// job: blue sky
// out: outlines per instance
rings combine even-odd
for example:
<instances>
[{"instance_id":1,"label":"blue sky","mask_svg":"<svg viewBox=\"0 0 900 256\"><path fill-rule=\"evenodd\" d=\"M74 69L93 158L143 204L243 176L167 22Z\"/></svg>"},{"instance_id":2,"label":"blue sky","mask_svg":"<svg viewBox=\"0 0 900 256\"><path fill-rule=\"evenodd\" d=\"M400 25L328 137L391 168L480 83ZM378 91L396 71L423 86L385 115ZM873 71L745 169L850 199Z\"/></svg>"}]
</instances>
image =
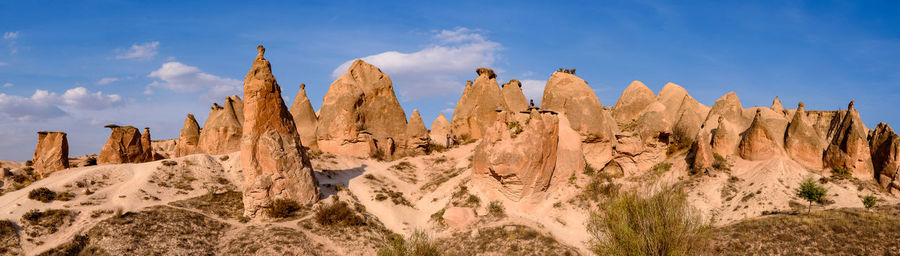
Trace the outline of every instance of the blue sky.
<instances>
[{"instance_id":1,"label":"blue sky","mask_svg":"<svg viewBox=\"0 0 900 256\"><path fill-rule=\"evenodd\" d=\"M300 83L305 83L314 108L318 109L329 84L342 72L341 65L358 57L368 60L390 75L407 115L419 108L428 126L438 113L453 108L466 81L475 78L474 68L485 66L495 68L502 83L513 78L525 81L526 95L539 101L544 82L558 67L577 68L577 74L588 82L604 105L613 105L630 81L641 80L656 92L668 81L680 84L707 106L729 91L736 91L745 107L768 106L777 94L789 108L804 100L809 110L836 110L854 99L868 128L882 122L900 126L900 56L900 6L896 1L736 1L682 1L675 3L652 1L566 1L562 3L506 1L376 1L305 1L301 3L267 3L179 1L5 1L0 4L0 152L0 159L25 160L31 158L39 129L68 131L71 157L98 152L110 132L102 126L111 123L151 128L154 139L176 138L186 113L194 113L202 124L213 101L221 102L225 95L236 94L256 52L256 44L263 44L288 103L292 102Z\"/></svg>"}]
</instances>

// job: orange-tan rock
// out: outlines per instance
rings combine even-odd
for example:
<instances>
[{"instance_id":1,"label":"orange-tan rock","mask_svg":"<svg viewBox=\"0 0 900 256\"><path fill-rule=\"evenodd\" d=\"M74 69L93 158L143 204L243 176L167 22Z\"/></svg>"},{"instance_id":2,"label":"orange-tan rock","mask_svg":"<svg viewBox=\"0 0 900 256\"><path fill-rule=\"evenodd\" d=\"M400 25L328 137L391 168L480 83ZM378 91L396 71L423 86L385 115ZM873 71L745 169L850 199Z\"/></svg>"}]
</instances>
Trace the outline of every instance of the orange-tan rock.
<instances>
[{"instance_id":1,"label":"orange-tan rock","mask_svg":"<svg viewBox=\"0 0 900 256\"><path fill-rule=\"evenodd\" d=\"M241 124L243 125L244 120L243 107L243 102L241 98L237 95L233 95L228 97L231 101L236 117Z\"/></svg>"},{"instance_id":2,"label":"orange-tan rock","mask_svg":"<svg viewBox=\"0 0 900 256\"><path fill-rule=\"evenodd\" d=\"M638 119L646 108L656 101L656 95L645 85L639 81L633 81L623 92L616 103L612 115L613 117L618 123L625 124L629 123Z\"/></svg>"},{"instance_id":3,"label":"orange-tan rock","mask_svg":"<svg viewBox=\"0 0 900 256\"><path fill-rule=\"evenodd\" d=\"M529 104L521 88L522 84L519 80L513 79L508 82L502 85L501 93L506 103L510 109L508 109L514 113L523 111L528 110Z\"/></svg>"},{"instance_id":4,"label":"orange-tan rock","mask_svg":"<svg viewBox=\"0 0 900 256\"><path fill-rule=\"evenodd\" d=\"M132 126L120 126L112 124L104 127L111 129L111 134L109 138L102 148L97 158L98 164L110 164L133 163L139 163L147 161L142 142L142 136L139 130Z\"/></svg>"},{"instance_id":5,"label":"orange-tan rock","mask_svg":"<svg viewBox=\"0 0 900 256\"><path fill-rule=\"evenodd\" d=\"M749 120L746 120L743 115L744 110L740 101L736 93L734 92L730 92L717 100L712 107L709 112L706 119L709 120L717 120L719 116L724 117L726 121L739 127L745 127L749 124Z\"/></svg>"},{"instance_id":6,"label":"orange-tan rock","mask_svg":"<svg viewBox=\"0 0 900 256\"><path fill-rule=\"evenodd\" d=\"M726 120L725 116L718 116L718 123L715 129L713 130L712 135L711 145L714 153L724 157L731 155L735 153L740 142L741 138L737 129L732 123Z\"/></svg>"},{"instance_id":7,"label":"orange-tan rock","mask_svg":"<svg viewBox=\"0 0 900 256\"><path fill-rule=\"evenodd\" d=\"M32 161L34 170L41 178L53 172L69 168L67 135L65 132L57 131L53 132L47 131L38 132L38 141Z\"/></svg>"},{"instance_id":8,"label":"orange-tan rock","mask_svg":"<svg viewBox=\"0 0 900 256\"><path fill-rule=\"evenodd\" d=\"M306 84L301 84L298 92L290 109L290 113L292 114L294 122L297 128L304 146L312 150L319 150L316 136L317 122L317 116L306 94L305 88Z\"/></svg>"},{"instance_id":9,"label":"orange-tan rock","mask_svg":"<svg viewBox=\"0 0 900 256\"><path fill-rule=\"evenodd\" d=\"M766 125L762 119L762 114L760 109L757 109L756 114L749 128L744 132L738 148L739 155L743 158L754 161L767 160L778 156L783 155L781 147L772 133L771 128L766 126Z\"/></svg>"},{"instance_id":10,"label":"orange-tan rock","mask_svg":"<svg viewBox=\"0 0 900 256\"><path fill-rule=\"evenodd\" d=\"M258 53L244 81L244 128L240 146L241 152L241 165L243 169L244 181L242 186L244 210L244 216L256 217L276 199L285 199L304 204L314 203L320 198L321 194L308 157L303 147L292 117L281 96L281 90L271 70L270 64L263 56L265 49L259 45Z\"/></svg>"},{"instance_id":11,"label":"orange-tan rock","mask_svg":"<svg viewBox=\"0 0 900 256\"><path fill-rule=\"evenodd\" d=\"M776 96L774 100L770 109L781 115L785 115L786 114L786 110L783 106L778 96Z\"/></svg>"},{"instance_id":12,"label":"orange-tan rock","mask_svg":"<svg viewBox=\"0 0 900 256\"><path fill-rule=\"evenodd\" d=\"M822 159L825 145L817 131L811 124L807 117L804 104L800 102L788 127L785 136L785 148L787 155L805 167L814 170L822 169Z\"/></svg>"},{"instance_id":13,"label":"orange-tan rock","mask_svg":"<svg viewBox=\"0 0 900 256\"><path fill-rule=\"evenodd\" d=\"M431 143L439 145L445 147L450 143L448 139L451 133L450 130L450 123L441 112L438 117L432 122L431 129L429 133Z\"/></svg>"},{"instance_id":14,"label":"orange-tan rock","mask_svg":"<svg viewBox=\"0 0 900 256\"><path fill-rule=\"evenodd\" d=\"M553 111L565 116L568 120L571 128L579 133L585 143L582 149L585 157L591 166L604 166L612 158L613 148L616 144L615 134L618 130L616 123L609 112L603 109L602 104L584 80L572 74L557 71L552 74L546 85L541 102L543 110Z\"/></svg>"},{"instance_id":15,"label":"orange-tan rock","mask_svg":"<svg viewBox=\"0 0 900 256\"><path fill-rule=\"evenodd\" d=\"M871 157L867 139L867 131L859 116L857 110L853 108L853 103L851 100L847 110L841 110L838 115L839 119L834 119L830 134L832 139L826 149L824 157L824 165L827 167L835 167L840 166L848 169L852 172L854 176L862 178L873 178L874 171L872 165Z\"/></svg>"},{"instance_id":16,"label":"orange-tan rock","mask_svg":"<svg viewBox=\"0 0 900 256\"><path fill-rule=\"evenodd\" d=\"M224 106L220 106L216 104L210 109L210 113L200 133L199 142L199 146L202 151L208 154L213 155L225 154L238 151L240 150L242 127L241 123L238 119L234 106L234 101L231 97L227 97Z\"/></svg>"},{"instance_id":17,"label":"orange-tan rock","mask_svg":"<svg viewBox=\"0 0 900 256\"><path fill-rule=\"evenodd\" d=\"M419 112L416 108L414 110L411 116L410 116L406 133L408 137L407 142L407 148L412 152L421 153L426 151L430 141L430 137Z\"/></svg>"},{"instance_id":18,"label":"orange-tan rock","mask_svg":"<svg viewBox=\"0 0 900 256\"><path fill-rule=\"evenodd\" d=\"M871 134L870 146L871 154L874 170L874 176L878 182L887 188L900 189L900 162L900 137L893 131L891 127L884 123L879 123Z\"/></svg>"},{"instance_id":19,"label":"orange-tan rock","mask_svg":"<svg viewBox=\"0 0 900 256\"><path fill-rule=\"evenodd\" d=\"M461 99L454 112L451 122L451 131L456 135L463 139L467 138L478 139L482 138L486 129L492 127L501 113L508 115L509 107L506 103L496 80L496 75L493 70L485 68L480 68L476 70L478 76L469 90L465 91ZM505 112L497 112L502 109Z\"/></svg>"},{"instance_id":20,"label":"orange-tan rock","mask_svg":"<svg viewBox=\"0 0 900 256\"><path fill-rule=\"evenodd\" d=\"M183 127L179 135L178 141L176 144L175 157L179 157L194 154L202 153L204 151L199 146L200 130L199 126L193 114L187 114Z\"/></svg>"},{"instance_id":21,"label":"orange-tan rock","mask_svg":"<svg viewBox=\"0 0 900 256\"><path fill-rule=\"evenodd\" d=\"M152 147L151 143L152 143L149 127L145 127L143 132L141 135L142 159L143 162L155 161L153 154Z\"/></svg>"}]
</instances>

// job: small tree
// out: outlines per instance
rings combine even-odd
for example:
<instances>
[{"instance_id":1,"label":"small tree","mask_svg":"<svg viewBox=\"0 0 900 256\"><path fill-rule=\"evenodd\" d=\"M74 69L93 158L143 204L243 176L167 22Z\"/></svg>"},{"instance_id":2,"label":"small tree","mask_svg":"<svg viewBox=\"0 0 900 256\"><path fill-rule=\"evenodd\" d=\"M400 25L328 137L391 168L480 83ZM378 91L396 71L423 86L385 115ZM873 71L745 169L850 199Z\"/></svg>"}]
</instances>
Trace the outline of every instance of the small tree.
<instances>
[{"instance_id":1,"label":"small tree","mask_svg":"<svg viewBox=\"0 0 900 256\"><path fill-rule=\"evenodd\" d=\"M875 206L877 201L877 199L875 196L871 195L868 195L862 198L862 202L867 210Z\"/></svg>"},{"instance_id":2,"label":"small tree","mask_svg":"<svg viewBox=\"0 0 900 256\"><path fill-rule=\"evenodd\" d=\"M810 177L803 181L800 186L796 191L798 196L809 202L808 213L809 214L811 210L811 204L815 201L819 201L825 197L827 190Z\"/></svg>"}]
</instances>

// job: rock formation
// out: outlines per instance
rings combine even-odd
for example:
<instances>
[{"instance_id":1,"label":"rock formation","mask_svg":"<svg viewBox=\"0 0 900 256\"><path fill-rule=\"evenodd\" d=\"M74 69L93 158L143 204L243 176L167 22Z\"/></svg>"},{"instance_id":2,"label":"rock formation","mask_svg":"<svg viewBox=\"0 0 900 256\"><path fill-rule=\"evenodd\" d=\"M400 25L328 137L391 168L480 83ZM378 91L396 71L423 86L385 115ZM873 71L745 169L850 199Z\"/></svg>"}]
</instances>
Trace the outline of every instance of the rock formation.
<instances>
[{"instance_id":1,"label":"rock formation","mask_svg":"<svg viewBox=\"0 0 900 256\"><path fill-rule=\"evenodd\" d=\"M787 155L805 167L814 170L822 169L822 160L824 149L824 143L814 127L808 121L807 116L803 102L800 102L788 127L785 136L785 142L784 144Z\"/></svg>"},{"instance_id":2,"label":"rock formation","mask_svg":"<svg viewBox=\"0 0 900 256\"><path fill-rule=\"evenodd\" d=\"M624 91L618 100L614 108L612 115L617 122L621 124L626 124L638 119L646 108L656 101L656 95L645 85L639 81L633 81Z\"/></svg>"},{"instance_id":3,"label":"rock formation","mask_svg":"<svg viewBox=\"0 0 900 256\"><path fill-rule=\"evenodd\" d=\"M34 170L40 177L44 177L50 173L64 169L69 168L68 153L68 148L67 133L59 131L54 132L42 131L38 133L38 142L34 152L34 156L32 160Z\"/></svg>"},{"instance_id":4,"label":"rock formation","mask_svg":"<svg viewBox=\"0 0 900 256\"><path fill-rule=\"evenodd\" d=\"M175 151L175 157L179 157L203 152L199 145L200 133L200 129L198 124L193 114L187 114L184 124L179 136Z\"/></svg>"},{"instance_id":5,"label":"rock formation","mask_svg":"<svg viewBox=\"0 0 900 256\"><path fill-rule=\"evenodd\" d=\"M153 156L153 161L167 159L176 158L175 154L178 138L173 139L161 140L152 140L151 149Z\"/></svg>"},{"instance_id":6,"label":"rock formation","mask_svg":"<svg viewBox=\"0 0 900 256\"><path fill-rule=\"evenodd\" d=\"M244 120L243 107L243 102L241 98L237 95L233 95L228 97L231 101L233 109L234 109L235 115L239 122L243 125Z\"/></svg>"},{"instance_id":7,"label":"rock formation","mask_svg":"<svg viewBox=\"0 0 900 256\"><path fill-rule=\"evenodd\" d=\"M900 189L900 166L900 137L893 131L891 127L884 123L879 123L872 132L870 138L870 147L874 171L874 176L879 183L884 187Z\"/></svg>"},{"instance_id":8,"label":"rock formation","mask_svg":"<svg viewBox=\"0 0 900 256\"><path fill-rule=\"evenodd\" d=\"M422 118L418 110L414 108L413 114L410 116L406 132L407 137L408 135L407 144L407 148L413 152L424 152L427 148L429 143L430 137L427 130L425 126Z\"/></svg>"},{"instance_id":9,"label":"rock formation","mask_svg":"<svg viewBox=\"0 0 900 256\"><path fill-rule=\"evenodd\" d=\"M720 116L725 118L725 120L739 127L746 127L747 121L743 116L743 107L736 93L732 92L731 91L717 100L712 107L709 112L706 119L709 120L716 120Z\"/></svg>"},{"instance_id":10,"label":"rock formation","mask_svg":"<svg viewBox=\"0 0 900 256\"><path fill-rule=\"evenodd\" d=\"M744 133L738 147L739 154L742 158L754 161L771 159L771 158L782 155L782 148L771 131L770 127L767 127L763 120L762 114L760 109L758 109L749 128Z\"/></svg>"},{"instance_id":11,"label":"rock formation","mask_svg":"<svg viewBox=\"0 0 900 256\"><path fill-rule=\"evenodd\" d=\"M616 144L616 139L614 135L618 128L610 113L603 109L602 104L584 80L572 74L557 71L552 74L546 85L541 102L543 110L547 110L559 113L567 118L571 128L579 133L582 137L584 154L589 164L596 167L605 166L607 161L612 158L612 149Z\"/></svg>"},{"instance_id":12,"label":"rock formation","mask_svg":"<svg viewBox=\"0 0 900 256\"><path fill-rule=\"evenodd\" d=\"M445 147L446 147L449 142L447 137L451 134L450 129L450 123L441 112L438 117L432 122L431 129L429 134L431 143Z\"/></svg>"},{"instance_id":13,"label":"rock formation","mask_svg":"<svg viewBox=\"0 0 900 256\"><path fill-rule=\"evenodd\" d=\"M715 160L713 151L711 145L711 135L708 130L701 129L697 137L693 140L688 158L691 169L698 171L703 171L712 166Z\"/></svg>"},{"instance_id":14,"label":"rock formation","mask_svg":"<svg viewBox=\"0 0 900 256\"><path fill-rule=\"evenodd\" d=\"M671 128L671 124L666 114L666 110L665 106L658 102L653 101L644 111L636 121L636 133L640 136L642 144L646 144L654 142L661 142L664 144L668 143L669 136L672 132Z\"/></svg>"},{"instance_id":15,"label":"rock formation","mask_svg":"<svg viewBox=\"0 0 900 256\"><path fill-rule=\"evenodd\" d=\"M153 153L151 143L151 139L149 127L144 127L144 131L141 135L142 159L141 161L144 162L154 161Z\"/></svg>"},{"instance_id":16,"label":"rock formation","mask_svg":"<svg viewBox=\"0 0 900 256\"><path fill-rule=\"evenodd\" d=\"M111 129L111 134L109 138L102 148L97 158L98 164L108 164L137 163L147 161L142 144L142 136L138 129L132 126L120 126L111 124L104 127Z\"/></svg>"},{"instance_id":17,"label":"rock formation","mask_svg":"<svg viewBox=\"0 0 900 256\"><path fill-rule=\"evenodd\" d=\"M214 155L225 154L238 151L240 150L242 127L241 123L238 119L234 106L234 101L231 97L227 97L224 106L219 106L218 104L214 104L200 134L199 141L199 148L210 155Z\"/></svg>"},{"instance_id":18,"label":"rock formation","mask_svg":"<svg viewBox=\"0 0 900 256\"><path fill-rule=\"evenodd\" d=\"M262 210L269 206L272 200L279 199L293 200L301 204L315 203L320 197L319 185L313 173L310 161L303 147L292 117L281 96L281 90L271 70L270 64L263 56L265 49L260 45L255 60L244 81L244 98L245 124L240 146L241 152L241 165L243 169L244 181L242 186L244 209L244 216L253 217L259 216Z\"/></svg>"},{"instance_id":19,"label":"rock formation","mask_svg":"<svg viewBox=\"0 0 900 256\"><path fill-rule=\"evenodd\" d=\"M316 137L317 121L317 116L306 94L305 88L306 84L301 84L298 92L290 109L290 113L292 114L294 122L297 128L304 146L312 150L319 150Z\"/></svg>"},{"instance_id":20,"label":"rock formation","mask_svg":"<svg viewBox=\"0 0 900 256\"><path fill-rule=\"evenodd\" d=\"M325 152L341 155L368 157L380 152L383 156L391 158L390 148L397 146L392 141L402 145L407 127L406 116L394 93L392 83L389 76L376 67L361 60L357 60L352 63L347 72L331 84L329 89L324 98L322 107L318 116L318 121L316 133L320 149Z\"/></svg>"},{"instance_id":21,"label":"rock formation","mask_svg":"<svg viewBox=\"0 0 900 256\"><path fill-rule=\"evenodd\" d=\"M689 95L685 89L678 85L673 83L667 83L658 94L657 101L665 106L668 119L672 124L672 141L676 143L680 143L688 144L694 140L698 133L709 111L709 107L702 104Z\"/></svg>"},{"instance_id":22,"label":"rock formation","mask_svg":"<svg viewBox=\"0 0 900 256\"><path fill-rule=\"evenodd\" d=\"M493 126L497 119L500 113L506 114L510 114L509 107L506 103L496 80L496 75L493 70L485 68L480 68L475 71L478 75L470 89L466 90L455 110L451 122L451 129L454 135L458 136L462 139L469 138L478 139L482 138L486 129ZM504 112L499 112L496 110L504 110Z\"/></svg>"},{"instance_id":23,"label":"rock formation","mask_svg":"<svg viewBox=\"0 0 900 256\"><path fill-rule=\"evenodd\" d=\"M724 157L734 154L741 139L739 133L732 123L726 120L725 116L719 116L716 128L713 130L712 135L711 145L714 153Z\"/></svg>"},{"instance_id":24,"label":"rock formation","mask_svg":"<svg viewBox=\"0 0 900 256\"><path fill-rule=\"evenodd\" d=\"M833 120L830 135L832 139L826 149L824 157L824 165L827 167L835 167L839 166L849 169L857 177L873 178L873 171L870 152L867 139L867 131L859 116L857 110L853 108L853 101L851 101L847 110L841 110L835 120Z\"/></svg>"},{"instance_id":25,"label":"rock formation","mask_svg":"<svg viewBox=\"0 0 900 256\"><path fill-rule=\"evenodd\" d=\"M785 113L785 109L783 106L781 101L780 101L778 96L776 96L772 103L771 110L775 111L776 113L780 115L784 115Z\"/></svg>"},{"instance_id":26,"label":"rock formation","mask_svg":"<svg viewBox=\"0 0 900 256\"><path fill-rule=\"evenodd\" d=\"M529 104L522 90L522 84L519 80L513 79L508 82L502 85L501 93L505 101L513 113L525 111L529 108Z\"/></svg>"}]
</instances>

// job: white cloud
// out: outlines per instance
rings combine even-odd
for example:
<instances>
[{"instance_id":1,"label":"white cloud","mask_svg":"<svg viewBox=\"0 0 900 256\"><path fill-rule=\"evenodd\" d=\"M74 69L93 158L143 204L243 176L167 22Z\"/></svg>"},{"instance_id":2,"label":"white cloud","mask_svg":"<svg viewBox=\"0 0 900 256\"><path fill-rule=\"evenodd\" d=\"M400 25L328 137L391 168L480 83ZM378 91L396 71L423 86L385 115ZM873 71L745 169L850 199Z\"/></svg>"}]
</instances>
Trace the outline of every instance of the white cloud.
<instances>
[{"instance_id":1,"label":"white cloud","mask_svg":"<svg viewBox=\"0 0 900 256\"><path fill-rule=\"evenodd\" d=\"M432 36L435 43L415 52L405 53L390 51L360 58L378 67L392 78L395 87L402 96L413 98L422 98L445 95L449 92L461 91L463 87L461 81L475 76L474 70L479 67L490 67L498 57L497 52L502 49L501 44L488 40L478 31L465 28L458 28L454 30L443 30ZM353 60L349 60L338 67L333 71L332 75L335 79L346 72Z\"/></svg>"},{"instance_id":2,"label":"white cloud","mask_svg":"<svg viewBox=\"0 0 900 256\"><path fill-rule=\"evenodd\" d=\"M98 85L104 85L112 83L119 80L118 78L112 77L108 77L106 78L102 78L98 81L95 83Z\"/></svg>"},{"instance_id":3,"label":"white cloud","mask_svg":"<svg viewBox=\"0 0 900 256\"><path fill-rule=\"evenodd\" d=\"M543 96L543 91L546 85L547 80L522 80L522 89L526 99L531 100L533 99L536 105L539 105Z\"/></svg>"},{"instance_id":4,"label":"white cloud","mask_svg":"<svg viewBox=\"0 0 900 256\"><path fill-rule=\"evenodd\" d=\"M3 39L10 40L10 39L14 39L18 38L19 34L19 32L15 31L17 32L5 32L3 36Z\"/></svg>"},{"instance_id":5,"label":"white cloud","mask_svg":"<svg viewBox=\"0 0 900 256\"><path fill-rule=\"evenodd\" d=\"M26 121L42 120L62 116L69 114L64 109L71 111L84 110L99 110L120 105L124 103L121 96L115 94L105 95L101 92L92 93L83 87L78 87L67 90L62 96L46 90L36 90L31 97L25 97L0 93L0 117L4 117L15 120Z\"/></svg>"},{"instance_id":6,"label":"white cloud","mask_svg":"<svg viewBox=\"0 0 900 256\"><path fill-rule=\"evenodd\" d=\"M8 64L9 63L1 62L0 61L0 66L7 66Z\"/></svg>"},{"instance_id":7,"label":"white cloud","mask_svg":"<svg viewBox=\"0 0 900 256\"><path fill-rule=\"evenodd\" d=\"M238 93L241 88L242 82L238 80L229 78L224 78L202 72L199 68L183 64L179 62L167 62L162 65L161 68L150 73L147 77L159 79L149 84L150 87L155 87L168 89L177 92L195 92L203 90L207 91L206 96L210 98L219 98ZM148 87L144 94L151 94L152 90Z\"/></svg>"},{"instance_id":8,"label":"white cloud","mask_svg":"<svg viewBox=\"0 0 900 256\"><path fill-rule=\"evenodd\" d=\"M92 93L83 87L78 87L67 90L62 96L61 99L67 105L80 109L87 110L101 110L112 106L121 105L123 101L121 96L114 94L105 95L101 92Z\"/></svg>"},{"instance_id":9,"label":"white cloud","mask_svg":"<svg viewBox=\"0 0 900 256\"><path fill-rule=\"evenodd\" d=\"M15 85L11 83L10 83L5 83L4 82L3 87L11 87Z\"/></svg>"},{"instance_id":10,"label":"white cloud","mask_svg":"<svg viewBox=\"0 0 900 256\"><path fill-rule=\"evenodd\" d=\"M128 49L117 49L118 54L116 55L116 59L142 60L149 59L158 54L157 49L160 43L156 41L139 44L134 44Z\"/></svg>"}]
</instances>

